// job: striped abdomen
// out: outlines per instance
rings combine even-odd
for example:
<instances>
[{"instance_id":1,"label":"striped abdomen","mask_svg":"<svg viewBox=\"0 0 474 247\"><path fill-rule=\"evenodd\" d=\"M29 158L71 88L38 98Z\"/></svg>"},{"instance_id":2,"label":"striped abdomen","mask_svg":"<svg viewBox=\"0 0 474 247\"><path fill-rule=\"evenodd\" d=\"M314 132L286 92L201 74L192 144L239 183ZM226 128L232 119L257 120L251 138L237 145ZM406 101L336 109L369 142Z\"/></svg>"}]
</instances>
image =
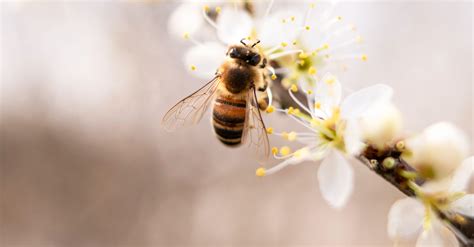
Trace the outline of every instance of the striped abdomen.
<instances>
[{"instance_id":1,"label":"striped abdomen","mask_svg":"<svg viewBox=\"0 0 474 247\"><path fill-rule=\"evenodd\" d=\"M246 114L246 100L235 99L219 96L214 100L213 115L212 121L214 128L215 132L219 140L224 144L232 146L240 144L242 136Z\"/></svg>"}]
</instances>

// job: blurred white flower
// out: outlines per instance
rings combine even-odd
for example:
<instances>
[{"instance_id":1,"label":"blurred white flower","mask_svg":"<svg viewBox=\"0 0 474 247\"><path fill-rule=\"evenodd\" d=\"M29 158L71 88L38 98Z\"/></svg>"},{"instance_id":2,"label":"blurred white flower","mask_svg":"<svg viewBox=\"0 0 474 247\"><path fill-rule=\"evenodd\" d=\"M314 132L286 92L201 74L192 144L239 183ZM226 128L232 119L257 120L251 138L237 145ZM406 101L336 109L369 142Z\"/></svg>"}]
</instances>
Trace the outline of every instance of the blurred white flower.
<instances>
[{"instance_id":1,"label":"blurred white flower","mask_svg":"<svg viewBox=\"0 0 474 247\"><path fill-rule=\"evenodd\" d=\"M453 171L457 168L468 155L469 143L464 133L453 125L446 122L440 122L427 127L422 133L406 140L406 144L407 152L404 153L403 158L418 171L423 178L431 180L439 180L451 175Z\"/></svg>"},{"instance_id":2,"label":"blurred white flower","mask_svg":"<svg viewBox=\"0 0 474 247\"><path fill-rule=\"evenodd\" d=\"M353 173L352 168L346 160L347 156L358 154L363 147L358 122L373 106L386 102L391 98L392 89L385 85L380 84L363 89L348 96L345 100L341 102L342 92L341 86L337 78L328 73L322 80L317 82L314 88L306 90L307 102L301 102L292 94L298 90L295 84L287 91L304 112L294 108L276 110L285 113L309 130L309 132L290 132L274 133L290 141L297 141L306 145L306 146L293 152L287 146L280 149L273 148L272 152L277 159L284 159L281 163L267 170L259 168L256 175L262 176L274 173L289 165L294 165L306 160L323 160L318 171L317 175L321 192L324 198L333 206L338 208L344 205L352 191L353 183ZM271 105L266 112L271 112L276 109ZM273 133L273 128L269 128L269 133Z\"/></svg>"},{"instance_id":3,"label":"blurred white flower","mask_svg":"<svg viewBox=\"0 0 474 247\"><path fill-rule=\"evenodd\" d=\"M395 138L399 137L402 127L402 117L400 112L393 103L389 102L387 103L378 105L372 108L363 118L360 123L363 139L368 143L378 149L382 149L386 147L387 143L393 142Z\"/></svg>"},{"instance_id":4,"label":"blurred white flower","mask_svg":"<svg viewBox=\"0 0 474 247\"><path fill-rule=\"evenodd\" d=\"M407 198L399 200L392 205L388 217L388 234L393 239L408 239L413 237L419 233L416 247L427 246L459 246L458 242L455 236L442 222L436 214L435 209L447 213L459 213L465 216L474 217L474 194L464 194L474 170L474 157L470 157L463 162L450 179L449 183L441 182L441 184L436 186L431 185L419 187L416 189L418 200L413 198ZM436 191L432 190L434 186L438 189Z\"/></svg>"}]
</instances>

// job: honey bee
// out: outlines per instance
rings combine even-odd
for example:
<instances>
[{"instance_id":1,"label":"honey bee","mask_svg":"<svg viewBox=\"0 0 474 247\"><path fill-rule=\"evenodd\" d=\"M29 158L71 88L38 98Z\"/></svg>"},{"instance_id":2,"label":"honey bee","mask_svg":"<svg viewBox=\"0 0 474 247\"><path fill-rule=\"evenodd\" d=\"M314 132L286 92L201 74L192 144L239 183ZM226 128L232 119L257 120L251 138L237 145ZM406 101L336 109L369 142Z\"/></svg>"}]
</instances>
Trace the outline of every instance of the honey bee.
<instances>
[{"instance_id":1,"label":"honey bee","mask_svg":"<svg viewBox=\"0 0 474 247\"><path fill-rule=\"evenodd\" d=\"M257 95L257 91L261 94L267 90L268 82L265 70L267 59L255 47L260 41L255 42L251 45L246 44L243 38L239 44L229 46L226 55L226 59L217 70L214 78L195 92L177 103L163 117L162 124L167 130L172 131L184 126L198 123L209 106L213 105L211 122L217 138L225 145L234 147L246 142L257 151L258 156L263 159L269 156L269 143L265 125L259 110L266 108L264 99L259 102Z\"/></svg>"}]
</instances>

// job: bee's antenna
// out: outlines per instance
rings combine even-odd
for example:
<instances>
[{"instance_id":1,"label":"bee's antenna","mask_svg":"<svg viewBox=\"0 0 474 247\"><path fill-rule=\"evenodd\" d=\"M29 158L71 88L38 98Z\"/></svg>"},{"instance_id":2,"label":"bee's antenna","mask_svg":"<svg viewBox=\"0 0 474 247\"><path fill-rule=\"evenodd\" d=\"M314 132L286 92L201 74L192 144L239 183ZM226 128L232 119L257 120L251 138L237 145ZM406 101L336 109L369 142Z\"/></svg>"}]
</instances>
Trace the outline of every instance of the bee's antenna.
<instances>
[{"instance_id":1,"label":"bee's antenna","mask_svg":"<svg viewBox=\"0 0 474 247\"><path fill-rule=\"evenodd\" d=\"M247 39L245 38L244 38L240 40L240 44L241 43L245 46L247 46L246 42L245 44L244 41L245 40Z\"/></svg>"},{"instance_id":2,"label":"bee's antenna","mask_svg":"<svg viewBox=\"0 0 474 247\"><path fill-rule=\"evenodd\" d=\"M254 43L251 47L253 48L254 47L261 42L259 39L258 41Z\"/></svg>"}]
</instances>

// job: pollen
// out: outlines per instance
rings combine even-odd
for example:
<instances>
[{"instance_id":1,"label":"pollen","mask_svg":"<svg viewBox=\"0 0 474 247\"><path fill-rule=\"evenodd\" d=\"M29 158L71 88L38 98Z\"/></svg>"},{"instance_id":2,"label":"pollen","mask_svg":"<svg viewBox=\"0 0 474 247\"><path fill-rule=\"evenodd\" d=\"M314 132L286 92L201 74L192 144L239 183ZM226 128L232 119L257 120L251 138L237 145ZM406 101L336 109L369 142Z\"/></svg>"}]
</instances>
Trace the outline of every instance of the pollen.
<instances>
[{"instance_id":1,"label":"pollen","mask_svg":"<svg viewBox=\"0 0 474 247\"><path fill-rule=\"evenodd\" d=\"M329 49L329 45L330 44L326 43L324 44L323 44L322 48L325 49Z\"/></svg>"},{"instance_id":2,"label":"pollen","mask_svg":"<svg viewBox=\"0 0 474 247\"><path fill-rule=\"evenodd\" d=\"M287 140L290 141L295 141L297 137L297 136L296 132L292 131L293 132L288 133Z\"/></svg>"},{"instance_id":3,"label":"pollen","mask_svg":"<svg viewBox=\"0 0 474 247\"><path fill-rule=\"evenodd\" d=\"M295 21L295 16L292 16L290 17L291 21Z\"/></svg>"},{"instance_id":4,"label":"pollen","mask_svg":"<svg viewBox=\"0 0 474 247\"><path fill-rule=\"evenodd\" d=\"M265 168L261 167L262 168L258 168L256 171L256 176L259 177L264 177L266 175L266 171Z\"/></svg>"},{"instance_id":5,"label":"pollen","mask_svg":"<svg viewBox=\"0 0 474 247\"><path fill-rule=\"evenodd\" d=\"M286 19L282 19L282 23L286 23L288 21Z\"/></svg>"},{"instance_id":6,"label":"pollen","mask_svg":"<svg viewBox=\"0 0 474 247\"><path fill-rule=\"evenodd\" d=\"M203 9L206 13L209 12L209 8L210 9L208 5L204 5L203 8Z\"/></svg>"},{"instance_id":7,"label":"pollen","mask_svg":"<svg viewBox=\"0 0 474 247\"><path fill-rule=\"evenodd\" d=\"M337 20L340 21L344 18L341 16L337 16Z\"/></svg>"},{"instance_id":8,"label":"pollen","mask_svg":"<svg viewBox=\"0 0 474 247\"><path fill-rule=\"evenodd\" d=\"M190 68L193 72L194 71L197 69L195 65L191 65Z\"/></svg>"},{"instance_id":9,"label":"pollen","mask_svg":"<svg viewBox=\"0 0 474 247\"><path fill-rule=\"evenodd\" d=\"M274 131L272 127L268 127L266 130L267 134L273 134Z\"/></svg>"},{"instance_id":10,"label":"pollen","mask_svg":"<svg viewBox=\"0 0 474 247\"><path fill-rule=\"evenodd\" d=\"M328 85L334 84L336 80L337 79L333 76L329 76L325 81Z\"/></svg>"},{"instance_id":11,"label":"pollen","mask_svg":"<svg viewBox=\"0 0 474 247\"><path fill-rule=\"evenodd\" d=\"M321 102L318 101L314 103L314 108L319 109L321 108Z\"/></svg>"},{"instance_id":12,"label":"pollen","mask_svg":"<svg viewBox=\"0 0 474 247\"><path fill-rule=\"evenodd\" d=\"M290 88L291 91L295 93L298 91L298 86L297 88L296 84L292 84Z\"/></svg>"},{"instance_id":13,"label":"pollen","mask_svg":"<svg viewBox=\"0 0 474 247\"><path fill-rule=\"evenodd\" d=\"M297 40L295 40L291 43L296 46L297 44Z\"/></svg>"},{"instance_id":14,"label":"pollen","mask_svg":"<svg viewBox=\"0 0 474 247\"><path fill-rule=\"evenodd\" d=\"M272 74L271 77L272 80L276 80L277 78L276 74Z\"/></svg>"},{"instance_id":15,"label":"pollen","mask_svg":"<svg viewBox=\"0 0 474 247\"><path fill-rule=\"evenodd\" d=\"M279 151L277 147L272 147L271 151L273 155L276 155L278 152Z\"/></svg>"},{"instance_id":16,"label":"pollen","mask_svg":"<svg viewBox=\"0 0 474 247\"><path fill-rule=\"evenodd\" d=\"M281 42L281 46L283 47L287 47L285 46L289 45L285 42Z\"/></svg>"},{"instance_id":17,"label":"pollen","mask_svg":"<svg viewBox=\"0 0 474 247\"><path fill-rule=\"evenodd\" d=\"M288 134L289 136L288 132L284 132L286 131L282 132L282 134L281 134L284 139L287 140L288 140Z\"/></svg>"},{"instance_id":18,"label":"pollen","mask_svg":"<svg viewBox=\"0 0 474 247\"><path fill-rule=\"evenodd\" d=\"M397 142L395 146L398 151L404 151L405 149L405 143L404 141L401 141Z\"/></svg>"},{"instance_id":19,"label":"pollen","mask_svg":"<svg viewBox=\"0 0 474 247\"><path fill-rule=\"evenodd\" d=\"M310 7L311 9L315 8L315 3L310 3Z\"/></svg>"},{"instance_id":20,"label":"pollen","mask_svg":"<svg viewBox=\"0 0 474 247\"><path fill-rule=\"evenodd\" d=\"M298 57L301 59L305 59L308 58L308 54L304 52L300 52L302 53L299 53Z\"/></svg>"},{"instance_id":21,"label":"pollen","mask_svg":"<svg viewBox=\"0 0 474 247\"><path fill-rule=\"evenodd\" d=\"M311 66L308 70L308 74L311 75L315 75L317 73L317 69L315 67Z\"/></svg>"},{"instance_id":22,"label":"pollen","mask_svg":"<svg viewBox=\"0 0 474 247\"><path fill-rule=\"evenodd\" d=\"M183 34L183 38L186 40L190 39L189 38L189 34L190 33L186 32Z\"/></svg>"},{"instance_id":23,"label":"pollen","mask_svg":"<svg viewBox=\"0 0 474 247\"><path fill-rule=\"evenodd\" d=\"M309 25L306 25L305 28L308 32L311 28Z\"/></svg>"},{"instance_id":24,"label":"pollen","mask_svg":"<svg viewBox=\"0 0 474 247\"><path fill-rule=\"evenodd\" d=\"M309 95L312 95L313 93L314 92L310 89L309 89L305 92Z\"/></svg>"},{"instance_id":25,"label":"pollen","mask_svg":"<svg viewBox=\"0 0 474 247\"><path fill-rule=\"evenodd\" d=\"M305 62L304 60L299 60L298 63L300 66L304 66Z\"/></svg>"},{"instance_id":26,"label":"pollen","mask_svg":"<svg viewBox=\"0 0 474 247\"><path fill-rule=\"evenodd\" d=\"M366 54L363 54L361 57L362 62L363 61L367 61L368 58Z\"/></svg>"},{"instance_id":27,"label":"pollen","mask_svg":"<svg viewBox=\"0 0 474 247\"><path fill-rule=\"evenodd\" d=\"M291 151L290 147L286 146L282 146L284 147L281 147L279 151L281 155L286 156L290 154L291 152Z\"/></svg>"},{"instance_id":28,"label":"pollen","mask_svg":"<svg viewBox=\"0 0 474 247\"><path fill-rule=\"evenodd\" d=\"M221 11L222 10L220 6L217 6L215 9L215 10L218 15Z\"/></svg>"},{"instance_id":29,"label":"pollen","mask_svg":"<svg viewBox=\"0 0 474 247\"><path fill-rule=\"evenodd\" d=\"M267 112L265 113L273 113L275 109L274 106L270 105L269 105L265 111Z\"/></svg>"},{"instance_id":30,"label":"pollen","mask_svg":"<svg viewBox=\"0 0 474 247\"><path fill-rule=\"evenodd\" d=\"M296 109L290 106L287 110L287 112L290 116L291 115L294 113L295 110Z\"/></svg>"}]
</instances>

